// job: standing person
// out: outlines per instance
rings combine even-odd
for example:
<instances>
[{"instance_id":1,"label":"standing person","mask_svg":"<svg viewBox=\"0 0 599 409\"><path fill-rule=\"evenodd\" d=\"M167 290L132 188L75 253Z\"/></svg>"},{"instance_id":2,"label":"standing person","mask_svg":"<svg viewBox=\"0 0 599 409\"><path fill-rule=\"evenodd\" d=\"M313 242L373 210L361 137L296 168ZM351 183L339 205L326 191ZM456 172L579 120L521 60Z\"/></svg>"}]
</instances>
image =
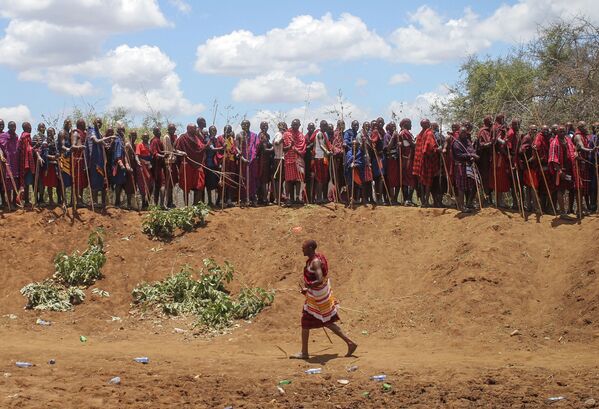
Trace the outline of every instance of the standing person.
<instances>
[{"instance_id":1,"label":"standing person","mask_svg":"<svg viewBox=\"0 0 599 409\"><path fill-rule=\"evenodd\" d=\"M302 203L300 191L301 189L301 184L304 179L305 173L303 158L305 151L305 138L300 129L300 123L299 119L294 119L291 124L291 129L284 134L284 142L283 149L285 153L284 157L285 161L285 174L286 190L288 194L287 205Z\"/></svg>"},{"instance_id":2,"label":"standing person","mask_svg":"<svg viewBox=\"0 0 599 409\"><path fill-rule=\"evenodd\" d=\"M551 183L552 179L548 163L551 139L551 130L547 125L543 125L540 132L536 135L532 147L534 151L530 153L535 157L535 162L537 166L539 177L539 179L544 181L539 189L539 194L542 208L545 213L550 213L555 215L551 206L552 201L555 202L554 198L555 184Z\"/></svg>"},{"instance_id":3,"label":"standing person","mask_svg":"<svg viewBox=\"0 0 599 409\"><path fill-rule=\"evenodd\" d=\"M234 207L233 201L236 197L236 194L238 190L236 187L239 180L239 165L237 159L238 153L235 140L235 135L232 129L231 125L226 125L223 131L223 135L218 136L219 146L223 146L223 169L224 176L221 182L225 184L224 189L224 195L223 199L227 207Z\"/></svg>"},{"instance_id":4,"label":"standing person","mask_svg":"<svg viewBox=\"0 0 599 409\"><path fill-rule=\"evenodd\" d=\"M401 189L400 175L399 146L399 134L397 133L395 123L391 122L386 125L386 132L383 141L383 150L385 158L385 173L386 183L391 196L389 199L391 205L397 205L399 201L399 196Z\"/></svg>"},{"instance_id":5,"label":"standing person","mask_svg":"<svg viewBox=\"0 0 599 409\"><path fill-rule=\"evenodd\" d=\"M410 119L405 118L400 121L400 131L398 137L401 167L401 181L403 196L405 201L404 206L414 206L413 199L413 195L416 184L416 180L413 174L413 167L415 143L414 137L411 132L412 124Z\"/></svg>"},{"instance_id":6,"label":"standing person","mask_svg":"<svg viewBox=\"0 0 599 409\"><path fill-rule=\"evenodd\" d=\"M274 187L275 196L275 200L278 205L283 195L283 187L282 180L284 180L284 167L283 136L288 128L286 122L278 122L278 132L274 136L273 142L274 154L274 164L275 170L272 182Z\"/></svg>"},{"instance_id":7,"label":"standing person","mask_svg":"<svg viewBox=\"0 0 599 409\"><path fill-rule=\"evenodd\" d=\"M513 205L511 209L519 209L516 205L521 198L520 183L521 178L522 180L520 162L518 161L520 141L520 119L516 118L512 118L511 125L506 134L506 148L509 152L508 161L511 159L512 172L511 177L511 193Z\"/></svg>"},{"instance_id":8,"label":"standing person","mask_svg":"<svg viewBox=\"0 0 599 409\"><path fill-rule=\"evenodd\" d=\"M167 208L171 208L175 207L174 203L173 194L174 187L178 182L178 174L176 153L174 147L177 139L176 130L176 126L170 122L167 127L167 133L162 138L165 155L165 199Z\"/></svg>"},{"instance_id":9,"label":"standing person","mask_svg":"<svg viewBox=\"0 0 599 409\"><path fill-rule=\"evenodd\" d=\"M25 205L30 205L30 186L33 186L35 182L36 169L41 166L41 159L33 145L31 135L31 124L28 122L23 122L22 127L23 131L18 142L19 168L19 172L21 183L20 188L23 192L23 196Z\"/></svg>"},{"instance_id":10,"label":"standing person","mask_svg":"<svg viewBox=\"0 0 599 409\"><path fill-rule=\"evenodd\" d=\"M306 148L304 156L304 167L306 176L305 179L305 184L306 192L308 196L308 203L312 203L314 200L313 196L314 194L314 183L313 158L314 140L316 128L314 123L310 122L307 126L307 131L305 135L305 144Z\"/></svg>"},{"instance_id":11,"label":"standing person","mask_svg":"<svg viewBox=\"0 0 599 409\"><path fill-rule=\"evenodd\" d=\"M241 123L242 130L236 136L236 146L239 153L239 180L241 185L239 201L249 206L255 206L256 202L256 198L257 182L259 166L257 159L259 139L255 133L250 131L250 121L244 119Z\"/></svg>"},{"instance_id":12,"label":"standing person","mask_svg":"<svg viewBox=\"0 0 599 409\"><path fill-rule=\"evenodd\" d=\"M327 202L327 194L329 161L329 157L331 154L326 133L329 126L325 120L321 120L319 130L314 132L314 150L313 161L315 190L315 198L314 202L317 204L322 204Z\"/></svg>"},{"instance_id":13,"label":"standing person","mask_svg":"<svg viewBox=\"0 0 599 409\"><path fill-rule=\"evenodd\" d=\"M301 293L305 295L305 301L301 320L302 334L302 351L289 357L293 359L309 359L308 345L310 329L327 328L346 342L348 349L345 356L350 358L356 350L358 345L345 335L341 329L336 323L339 319L336 301L332 294L329 276L328 262L323 253L316 253L317 245L316 241L312 240L308 240L303 243L302 248L303 253L307 258L303 273L303 282Z\"/></svg>"},{"instance_id":14,"label":"standing person","mask_svg":"<svg viewBox=\"0 0 599 409\"><path fill-rule=\"evenodd\" d=\"M46 143L46 126L43 122L38 124L37 129L37 133L32 136L32 145L35 153L38 159L42 159L43 165L38 165L38 168L36 172L37 176L37 186L35 186L34 191L37 191L37 197L34 198L38 206L44 204L44 190L42 173L42 167L44 171L47 166L46 160L42 158L42 151L45 149L43 145Z\"/></svg>"},{"instance_id":15,"label":"standing person","mask_svg":"<svg viewBox=\"0 0 599 409\"><path fill-rule=\"evenodd\" d=\"M47 137L42 149L42 157L44 164L41 177L42 181L42 189L47 189L49 199L48 203L50 207L54 207L54 189L57 189L57 198L60 203L61 198L62 198L60 190L58 171L58 162L59 158L55 138L55 129L51 127L47 131Z\"/></svg>"},{"instance_id":16,"label":"standing person","mask_svg":"<svg viewBox=\"0 0 599 409\"><path fill-rule=\"evenodd\" d=\"M496 204L497 207L503 207L504 203L503 198L503 194L510 190L511 183L510 180L510 168L509 159L507 154L506 137L507 131L505 127L505 118L504 114L498 114L495 119L492 129L493 146L494 158L492 158L493 165L491 178L493 178L492 190L494 191L497 197ZM517 207L517 202L513 202L513 207Z\"/></svg>"},{"instance_id":17,"label":"standing person","mask_svg":"<svg viewBox=\"0 0 599 409\"><path fill-rule=\"evenodd\" d=\"M574 170L573 164L576 154L576 149L570 138L566 137L566 129L563 125L559 125L557 131L557 136L551 141L548 161L552 175L552 180L557 192L558 211L561 218L568 218L564 195L568 189L571 195L573 190Z\"/></svg>"},{"instance_id":18,"label":"standing person","mask_svg":"<svg viewBox=\"0 0 599 409\"><path fill-rule=\"evenodd\" d=\"M165 156L164 146L161 139L161 133L159 127L154 127L152 131L153 136L150 142L150 153L152 158L151 162L152 166L152 178L154 182L153 197L154 205L163 208L164 206L164 190L165 174L164 170L165 164L164 160Z\"/></svg>"},{"instance_id":19,"label":"standing person","mask_svg":"<svg viewBox=\"0 0 599 409\"><path fill-rule=\"evenodd\" d=\"M72 168L71 139L71 133L72 123L70 119L65 119L63 123L63 128L59 131L57 139L57 152L59 156L59 180L62 186L60 188L63 201L59 200L59 204L66 204L67 198L66 199L67 190L72 190L72 178L71 174Z\"/></svg>"},{"instance_id":20,"label":"standing person","mask_svg":"<svg viewBox=\"0 0 599 409\"><path fill-rule=\"evenodd\" d=\"M206 152L206 165L207 169L206 180L206 189L208 197L207 201L209 206L213 206L212 197L213 190L217 192L217 204L220 204L220 189L218 189L219 185L220 176L218 172L220 171L220 156L223 148L218 146L216 134L217 134L217 126L211 125L208 130L208 136L205 142L207 147Z\"/></svg>"},{"instance_id":21,"label":"standing person","mask_svg":"<svg viewBox=\"0 0 599 409\"><path fill-rule=\"evenodd\" d=\"M152 155L150 150L149 137L149 133L142 133L142 141L135 146L135 151L136 161L139 165L139 170L137 182L142 196L142 209L147 209L154 190L154 184L152 164ZM132 139L137 137L137 131L132 131L130 135Z\"/></svg>"},{"instance_id":22,"label":"standing person","mask_svg":"<svg viewBox=\"0 0 599 409\"><path fill-rule=\"evenodd\" d=\"M85 148L87 135L85 122L82 118L76 121L76 129L71 132L71 174L73 178L73 184L72 191L76 200L77 207L86 207L83 198L83 191L88 185L87 174L85 165L86 161L85 155L87 154ZM113 130L109 129L107 131L107 135L113 134ZM104 169L102 169L102 175L104 175Z\"/></svg>"},{"instance_id":23,"label":"standing person","mask_svg":"<svg viewBox=\"0 0 599 409\"><path fill-rule=\"evenodd\" d=\"M264 121L260 124L259 142L258 155L259 166L258 175L259 186L258 187L258 203L261 205L269 205L269 192L268 185L272 178L272 157L274 149L270 141L270 136L268 133L268 123Z\"/></svg>"},{"instance_id":24,"label":"standing person","mask_svg":"<svg viewBox=\"0 0 599 409\"><path fill-rule=\"evenodd\" d=\"M493 182L492 162L493 148L492 150L493 141L491 130L493 122L492 116L488 115L483 120L483 125L480 129L477 135L476 147L479 158L477 164L481 177L481 182L484 188L487 197L491 200L491 194Z\"/></svg>"},{"instance_id":25,"label":"standing person","mask_svg":"<svg viewBox=\"0 0 599 409\"><path fill-rule=\"evenodd\" d=\"M360 145L352 143L358 138L360 123L356 120L352 120L350 129L346 130L343 135L344 161L344 173L345 183L347 187L347 200L346 205L348 205L356 200L356 196L359 192L355 190L356 185L355 181L351 179L354 175L354 172L349 170L351 166L347 161L349 157L356 158L358 153L352 151Z\"/></svg>"},{"instance_id":26,"label":"standing person","mask_svg":"<svg viewBox=\"0 0 599 409\"><path fill-rule=\"evenodd\" d=\"M4 194L5 198L4 203L8 203L9 200L14 207L21 203L18 190L20 185L19 144L19 138L16 132L16 123L13 121L8 121L8 130L0 135L0 151L2 152L3 158L1 166L3 166L2 171L4 178L3 188L5 185L6 189ZM12 198L10 197L12 193Z\"/></svg>"},{"instance_id":27,"label":"standing person","mask_svg":"<svg viewBox=\"0 0 599 409\"><path fill-rule=\"evenodd\" d=\"M125 127L121 124L117 124L116 137L114 141L111 162L112 160L112 176L115 189L115 207L121 207L121 194L124 190L126 197L126 202L127 209L132 209L131 203L134 192L135 185L132 182L133 169L130 165L127 157L125 137Z\"/></svg>"},{"instance_id":28,"label":"standing person","mask_svg":"<svg viewBox=\"0 0 599 409\"><path fill-rule=\"evenodd\" d=\"M206 145L198 134L197 127L192 124L188 124L186 132L178 137L175 147L177 151L181 151L181 155L179 158L179 185L183 189L186 199L190 191L193 191L193 204L196 205L203 199L203 193L205 186L205 174L202 166L205 166Z\"/></svg>"},{"instance_id":29,"label":"standing person","mask_svg":"<svg viewBox=\"0 0 599 409\"><path fill-rule=\"evenodd\" d=\"M345 122L342 120L338 120L336 127L333 133L332 146L332 155L331 160L333 161L332 165L333 173L331 176L335 185L337 200L346 201L348 200L347 186L345 182L345 176L344 166L345 152L343 144L343 140L345 127ZM345 194L345 199L342 198Z\"/></svg>"},{"instance_id":30,"label":"standing person","mask_svg":"<svg viewBox=\"0 0 599 409\"><path fill-rule=\"evenodd\" d=\"M458 209L464 213L469 213L473 210L472 202L474 198L475 188L475 178L472 166L474 162L479 158L476 153L471 141L471 134L472 126L469 122L465 122L459 132L459 137L452 145L452 149L454 161L454 182L457 192L456 200Z\"/></svg>"},{"instance_id":31,"label":"standing person","mask_svg":"<svg viewBox=\"0 0 599 409\"><path fill-rule=\"evenodd\" d=\"M437 144L429 119L423 119L420 123L422 129L416 140L413 170L413 175L417 177L422 188L421 199L422 199L421 206L426 207L430 206L429 200L434 177L439 174L439 160Z\"/></svg>"},{"instance_id":32,"label":"standing person","mask_svg":"<svg viewBox=\"0 0 599 409\"><path fill-rule=\"evenodd\" d=\"M522 173L522 183L524 191L524 209L527 211L531 211L532 207L531 203L534 203L534 210L538 213L540 209L540 203L537 203L536 194L539 190L539 179L541 178L538 167L538 162L534 156L533 148L532 148L538 129L536 125L530 124L528 133L522 137L519 151Z\"/></svg>"},{"instance_id":33,"label":"standing person","mask_svg":"<svg viewBox=\"0 0 599 409\"><path fill-rule=\"evenodd\" d=\"M387 197L387 193L384 188L385 166L385 157L383 152L384 142L384 136L385 132L384 127L385 123L383 117L378 117L371 125L371 131L368 137L367 146L370 158L374 184L375 200L375 204L383 204L385 196ZM386 198L386 203L389 203L390 198Z\"/></svg>"},{"instance_id":34,"label":"standing person","mask_svg":"<svg viewBox=\"0 0 599 409\"><path fill-rule=\"evenodd\" d=\"M580 192L581 203L576 204L582 209L582 214L586 214L585 205L587 210L589 210L591 205L590 198L590 190L591 170L589 166L591 162L591 157L594 156L595 150L591 147L590 136L587 131L586 124L584 121L580 121L577 125L572 141L576 148L577 156L576 168L574 170L575 189ZM593 174L596 169L592 169Z\"/></svg>"},{"instance_id":35,"label":"standing person","mask_svg":"<svg viewBox=\"0 0 599 409\"><path fill-rule=\"evenodd\" d=\"M106 165L106 151L114 136L110 136L104 137L101 132L102 122L101 118L96 118L92 126L88 128L87 137L85 141L85 153L87 158L92 195L92 199L97 206L98 202L98 193L101 193L101 205L99 208L102 210L106 209L107 201L107 193L108 183Z\"/></svg>"},{"instance_id":36,"label":"standing person","mask_svg":"<svg viewBox=\"0 0 599 409\"><path fill-rule=\"evenodd\" d=\"M439 163L439 171L433 179L433 183L431 188L431 192L433 200L433 207L440 208L444 207L443 202L444 193L448 191L447 170L445 160L443 153L443 148L445 140L440 130L439 124L436 122L432 122L431 126L438 152L437 154Z\"/></svg>"}]
</instances>

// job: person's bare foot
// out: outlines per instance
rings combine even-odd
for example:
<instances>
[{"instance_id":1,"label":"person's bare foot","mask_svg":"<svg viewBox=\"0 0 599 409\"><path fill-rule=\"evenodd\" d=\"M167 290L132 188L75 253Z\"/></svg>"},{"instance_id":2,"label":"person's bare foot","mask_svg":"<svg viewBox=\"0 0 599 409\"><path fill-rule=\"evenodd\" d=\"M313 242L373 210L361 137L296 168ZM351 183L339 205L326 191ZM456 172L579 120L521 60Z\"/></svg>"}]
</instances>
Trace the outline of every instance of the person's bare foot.
<instances>
[{"instance_id":1,"label":"person's bare foot","mask_svg":"<svg viewBox=\"0 0 599 409\"><path fill-rule=\"evenodd\" d=\"M348 343L348 351L346 355L344 356L349 357L351 357L356 350L358 346L357 344L353 343Z\"/></svg>"},{"instance_id":2,"label":"person's bare foot","mask_svg":"<svg viewBox=\"0 0 599 409\"><path fill-rule=\"evenodd\" d=\"M300 352L299 353L293 354L289 356L289 359L295 359L306 360L310 357L309 356L308 354L304 354Z\"/></svg>"}]
</instances>

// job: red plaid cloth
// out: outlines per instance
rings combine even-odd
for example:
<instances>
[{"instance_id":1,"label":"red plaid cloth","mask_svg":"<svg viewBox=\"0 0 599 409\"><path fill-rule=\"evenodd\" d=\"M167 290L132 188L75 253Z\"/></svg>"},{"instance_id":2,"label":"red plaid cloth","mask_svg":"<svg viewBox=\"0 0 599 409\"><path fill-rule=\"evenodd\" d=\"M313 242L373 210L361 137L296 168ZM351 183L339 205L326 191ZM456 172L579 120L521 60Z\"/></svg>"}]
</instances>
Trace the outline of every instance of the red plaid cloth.
<instances>
[{"instance_id":1,"label":"red plaid cloth","mask_svg":"<svg viewBox=\"0 0 599 409\"><path fill-rule=\"evenodd\" d=\"M314 169L314 173L315 179L317 183L326 183L328 180L328 160L324 158L320 159L314 159L313 163Z\"/></svg>"},{"instance_id":2,"label":"red plaid cloth","mask_svg":"<svg viewBox=\"0 0 599 409\"><path fill-rule=\"evenodd\" d=\"M426 186L432 186L434 176L438 174L439 170L439 157L437 153L437 145L435 140L433 131L429 128L419 134L416 142L416 146L414 158L413 174L417 176L422 184Z\"/></svg>"},{"instance_id":3,"label":"red plaid cloth","mask_svg":"<svg viewBox=\"0 0 599 409\"><path fill-rule=\"evenodd\" d=\"M29 172L34 175L36 170L34 155L34 150L32 145L32 141L30 133L24 131L18 141L19 174L22 176L22 182L24 185L24 177L28 171Z\"/></svg>"},{"instance_id":4,"label":"red plaid cloth","mask_svg":"<svg viewBox=\"0 0 599 409\"><path fill-rule=\"evenodd\" d=\"M549 153L549 164L554 164L551 166L551 171L554 176L554 182L556 187L561 190L572 188L572 182L560 177L561 172L574 178L573 171L573 163L575 155L575 148L572 142L569 138L565 138L566 150L559 141L559 137L556 137L551 141ZM556 167L558 168L556 172Z\"/></svg>"},{"instance_id":5,"label":"red plaid cloth","mask_svg":"<svg viewBox=\"0 0 599 409\"><path fill-rule=\"evenodd\" d=\"M403 129L399 134L399 139L400 145L399 150L401 157L401 182L402 186L416 187L416 179L413 174L414 151L411 145L407 146L409 141L413 141L413 135L407 130ZM406 142L404 145L404 140Z\"/></svg>"}]
</instances>

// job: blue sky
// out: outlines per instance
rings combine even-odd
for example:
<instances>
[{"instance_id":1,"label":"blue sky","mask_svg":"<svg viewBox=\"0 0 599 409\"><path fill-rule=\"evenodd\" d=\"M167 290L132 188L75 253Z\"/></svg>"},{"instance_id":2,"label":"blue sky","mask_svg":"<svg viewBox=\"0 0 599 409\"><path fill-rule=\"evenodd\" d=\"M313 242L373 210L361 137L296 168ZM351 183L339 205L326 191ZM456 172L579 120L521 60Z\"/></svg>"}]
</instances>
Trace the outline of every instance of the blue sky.
<instances>
[{"instance_id":1,"label":"blue sky","mask_svg":"<svg viewBox=\"0 0 599 409\"><path fill-rule=\"evenodd\" d=\"M338 105L337 93L340 88L352 117L361 120L381 115L388 117L392 110L413 117L429 115L428 104L446 97L444 84L453 84L458 79L460 62L470 53L500 55L513 45L533 37L537 25L569 13L598 17L592 1L583 0L462 1L376 1L311 1L293 2L257 1L197 2L178 0L95 0L84 3L74 0L0 0L0 80L3 85L0 95L0 116L7 120L40 120L42 115L59 116L77 106L84 108L90 104L100 110L124 106L138 123L152 108L181 125L203 114L211 122L213 100L218 100L221 115L225 106L232 106L232 112L253 120L298 117L335 119L335 115L326 113ZM218 114L217 122L221 127L225 117ZM401 81L391 84L394 75Z\"/></svg>"}]
</instances>

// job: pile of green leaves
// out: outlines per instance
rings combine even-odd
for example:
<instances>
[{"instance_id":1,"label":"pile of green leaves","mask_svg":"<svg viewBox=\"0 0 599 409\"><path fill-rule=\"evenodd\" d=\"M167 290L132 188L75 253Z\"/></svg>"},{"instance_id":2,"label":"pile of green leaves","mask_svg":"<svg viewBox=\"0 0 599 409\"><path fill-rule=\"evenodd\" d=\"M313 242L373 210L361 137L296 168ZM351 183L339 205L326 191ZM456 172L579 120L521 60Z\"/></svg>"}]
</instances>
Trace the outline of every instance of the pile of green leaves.
<instances>
[{"instance_id":1,"label":"pile of green leaves","mask_svg":"<svg viewBox=\"0 0 599 409\"><path fill-rule=\"evenodd\" d=\"M274 292L270 292L260 288L244 288L235 299L231 295L224 285L232 282L234 269L227 261L221 267L212 259L203 259L204 268L196 273L198 278L194 279L194 270L188 266L183 267L178 273L172 275L161 281L150 283L141 283L132 292L133 304L145 308L150 308L161 312L167 315L196 315L198 325L208 330L220 330L229 326L237 319L250 319L272 303L274 299Z\"/></svg>"},{"instance_id":2,"label":"pile of green leaves","mask_svg":"<svg viewBox=\"0 0 599 409\"><path fill-rule=\"evenodd\" d=\"M70 256L63 252L57 254L54 260L55 270L53 277L39 282L34 282L25 286L20 290L21 294L27 298L28 302L26 308L31 309L57 311L65 311L72 310L73 306L82 303L86 297L83 290L102 277L101 268L104 264L106 259L103 247L103 239L100 230L96 230L89 235L88 242L88 248L82 253L76 251Z\"/></svg>"},{"instance_id":3,"label":"pile of green leaves","mask_svg":"<svg viewBox=\"0 0 599 409\"><path fill-rule=\"evenodd\" d=\"M209 208L203 203L200 203L192 206L164 210L158 207L152 207L142 223L142 232L153 238L164 240L172 239L177 229L188 232L203 224L209 212Z\"/></svg>"}]
</instances>

